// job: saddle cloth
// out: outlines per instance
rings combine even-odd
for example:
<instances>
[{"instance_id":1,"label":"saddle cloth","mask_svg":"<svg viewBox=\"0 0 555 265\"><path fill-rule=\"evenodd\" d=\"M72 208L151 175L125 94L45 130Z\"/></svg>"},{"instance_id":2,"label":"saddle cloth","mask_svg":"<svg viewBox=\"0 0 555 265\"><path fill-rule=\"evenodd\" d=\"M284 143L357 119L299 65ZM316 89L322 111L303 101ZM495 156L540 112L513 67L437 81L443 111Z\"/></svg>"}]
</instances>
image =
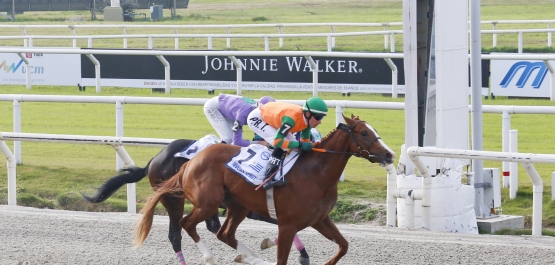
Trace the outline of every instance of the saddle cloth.
<instances>
[{"instance_id":1,"label":"saddle cloth","mask_svg":"<svg viewBox=\"0 0 555 265\"><path fill-rule=\"evenodd\" d=\"M193 142L186 147L181 151L174 154L174 157L182 157L190 160L191 159L197 154L209 146L213 144L220 143L221 141L217 136L210 134L209 134L198 140Z\"/></svg>"},{"instance_id":2,"label":"saddle cloth","mask_svg":"<svg viewBox=\"0 0 555 265\"><path fill-rule=\"evenodd\" d=\"M252 144L247 147L242 147L239 153L231 158L226 167L233 171L250 183L255 186L257 186L263 183L265 178L265 173L268 162L272 152L265 146L257 144ZM281 179L292 167L298 157L298 151L293 150L284 160L282 164L283 167L278 171L274 177L275 181Z\"/></svg>"}]
</instances>

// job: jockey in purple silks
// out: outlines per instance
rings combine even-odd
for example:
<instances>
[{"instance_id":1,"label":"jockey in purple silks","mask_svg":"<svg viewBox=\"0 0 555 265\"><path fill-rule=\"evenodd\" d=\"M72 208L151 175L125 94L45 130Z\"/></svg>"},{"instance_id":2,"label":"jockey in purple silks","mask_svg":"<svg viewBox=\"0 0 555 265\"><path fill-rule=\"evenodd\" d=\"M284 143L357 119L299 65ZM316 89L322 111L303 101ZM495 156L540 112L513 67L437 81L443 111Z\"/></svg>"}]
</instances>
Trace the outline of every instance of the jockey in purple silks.
<instances>
[{"instance_id":1,"label":"jockey in purple silks","mask_svg":"<svg viewBox=\"0 0 555 265\"><path fill-rule=\"evenodd\" d=\"M244 139L242 126L246 124L248 116L252 110L269 102L276 102L273 98L268 96L264 96L257 101L247 97L233 95L221 94L218 96L214 97L206 102L204 106L204 112L209 122L219 135L223 142L240 146L245 147L251 144L260 144L268 146L267 142L263 140L259 141L250 141Z\"/></svg>"}]
</instances>

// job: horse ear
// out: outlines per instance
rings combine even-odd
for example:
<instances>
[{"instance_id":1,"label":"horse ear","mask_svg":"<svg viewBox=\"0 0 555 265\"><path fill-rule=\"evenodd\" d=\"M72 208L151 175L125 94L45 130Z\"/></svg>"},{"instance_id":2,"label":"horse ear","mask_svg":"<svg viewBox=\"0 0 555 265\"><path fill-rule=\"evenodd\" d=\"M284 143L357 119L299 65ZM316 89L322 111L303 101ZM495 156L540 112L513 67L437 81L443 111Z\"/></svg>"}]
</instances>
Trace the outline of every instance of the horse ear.
<instances>
[{"instance_id":1,"label":"horse ear","mask_svg":"<svg viewBox=\"0 0 555 265\"><path fill-rule=\"evenodd\" d=\"M358 120L360 120L359 116L355 116L354 114L351 114L351 119Z\"/></svg>"},{"instance_id":2,"label":"horse ear","mask_svg":"<svg viewBox=\"0 0 555 265\"><path fill-rule=\"evenodd\" d=\"M353 119L349 118L344 115L343 116L344 120L346 124L351 126L356 123L355 122ZM352 118L353 116L356 120L357 116L351 115Z\"/></svg>"}]
</instances>

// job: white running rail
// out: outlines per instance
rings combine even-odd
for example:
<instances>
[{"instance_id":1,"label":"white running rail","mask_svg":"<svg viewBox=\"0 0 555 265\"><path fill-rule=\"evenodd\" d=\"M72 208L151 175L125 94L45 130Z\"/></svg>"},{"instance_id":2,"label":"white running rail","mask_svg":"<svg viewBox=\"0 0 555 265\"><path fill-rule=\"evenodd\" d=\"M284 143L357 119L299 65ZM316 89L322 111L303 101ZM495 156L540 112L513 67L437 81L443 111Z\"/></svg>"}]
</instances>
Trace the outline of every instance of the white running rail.
<instances>
[{"instance_id":1,"label":"white running rail","mask_svg":"<svg viewBox=\"0 0 555 265\"><path fill-rule=\"evenodd\" d=\"M399 34L394 30L389 30L390 27L397 28L402 27L402 22L384 22L382 23L292 23L270 24L241 24L207 25L151 25L125 24L97 25L0 25L0 29L5 29L4 33L11 29L20 29L23 35L29 36L27 30L44 29L62 29L66 28L72 32L70 36L74 36L73 41L73 46L76 47L76 40L78 35L75 29L121 29L122 33L120 37L124 39L124 49L127 45L127 30L146 30L150 29L171 30L177 35L180 30L188 30L192 31L202 29L224 30L229 37L225 37L227 41L227 48L231 48L231 29L240 30L252 29L273 28L277 29L279 37L279 47L283 47L284 28L310 28L320 27L329 28L329 33L336 33L338 28L351 28L355 27L368 28L379 27L384 29L380 33L384 38L384 49L389 49L393 52L395 49L395 43L394 34ZM497 40L498 34L518 34L519 51L522 51L523 33L547 33L547 47L552 47L552 26L555 22L555 20L494 20L492 21L481 21L482 25L492 24L492 30L482 30L482 34L492 34L493 40L492 46L497 48ZM539 24L543 24L547 25L546 29L511 29L497 30L497 26L502 24L512 25ZM328 43L328 47L335 47L335 36L331 36L331 43ZM175 39L175 47L178 47L178 39L174 34ZM209 46L211 46L211 37L208 37ZM315 30L311 29L311 33Z\"/></svg>"},{"instance_id":2,"label":"white running rail","mask_svg":"<svg viewBox=\"0 0 555 265\"><path fill-rule=\"evenodd\" d=\"M146 146L163 147L170 143L172 139L135 138L123 137L97 136L75 135L44 134L28 133L0 132L0 149L7 160L8 164L8 205L17 205L16 193L16 159L15 157L5 142L6 141L22 141L71 143L108 145L113 147L124 163L126 167L134 166L134 162L125 149L123 145L138 146ZM127 185L127 198L128 212L132 213L136 213L136 190L135 183L131 183Z\"/></svg>"},{"instance_id":3,"label":"white running rail","mask_svg":"<svg viewBox=\"0 0 555 265\"><path fill-rule=\"evenodd\" d=\"M533 185L533 201L532 232L533 236L542 236L542 219L543 183L541 178L532 163L542 163L555 164L555 155L551 154L516 153L504 152L482 151L470 150L450 149L430 147L408 147L407 153L418 169L422 177L424 200L430 201L431 192L431 175L426 166L419 158L420 156L450 158L461 158L477 160L506 161L520 163L528 174ZM430 217L424 215L430 211L423 211L423 221L428 220L428 223L424 222L424 227L429 228L429 223Z\"/></svg>"}]
</instances>

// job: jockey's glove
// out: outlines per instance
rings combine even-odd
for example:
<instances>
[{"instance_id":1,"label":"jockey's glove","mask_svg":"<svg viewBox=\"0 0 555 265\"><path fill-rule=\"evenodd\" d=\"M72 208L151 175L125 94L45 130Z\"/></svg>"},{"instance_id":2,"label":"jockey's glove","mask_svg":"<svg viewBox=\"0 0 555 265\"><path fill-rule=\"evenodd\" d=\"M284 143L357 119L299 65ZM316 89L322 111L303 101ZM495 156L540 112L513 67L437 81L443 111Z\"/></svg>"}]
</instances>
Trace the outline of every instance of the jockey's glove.
<instances>
[{"instance_id":1,"label":"jockey's glove","mask_svg":"<svg viewBox=\"0 0 555 265\"><path fill-rule=\"evenodd\" d=\"M305 151L309 151L313 148L313 144L310 142L300 142L300 148Z\"/></svg>"}]
</instances>

